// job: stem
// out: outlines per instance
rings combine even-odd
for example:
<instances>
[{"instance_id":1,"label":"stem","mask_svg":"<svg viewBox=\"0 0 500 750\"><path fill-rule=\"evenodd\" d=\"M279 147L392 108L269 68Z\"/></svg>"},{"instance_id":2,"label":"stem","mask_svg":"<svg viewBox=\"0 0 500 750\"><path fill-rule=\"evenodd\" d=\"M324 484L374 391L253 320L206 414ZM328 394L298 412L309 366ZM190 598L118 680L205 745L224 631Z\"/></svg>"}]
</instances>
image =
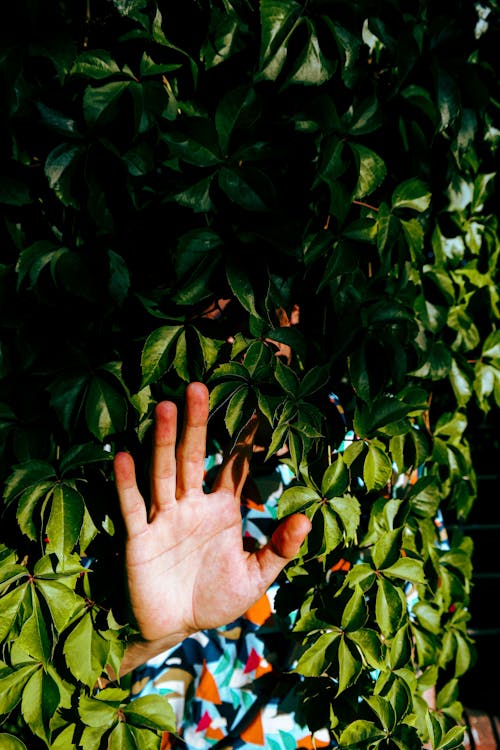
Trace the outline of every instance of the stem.
<instances>
[{"instance_id":1,"label":"stem","mask_svg":"<svg viewBox=\"0 0 500 750\"><path fill-rule=\"evenodd\" d=\"M362 201L357 200L353 200L353 204L359 205L375 211L376 212L380 211L379 210L378 208L372 205Z\"/></svg>"}]
</instances>

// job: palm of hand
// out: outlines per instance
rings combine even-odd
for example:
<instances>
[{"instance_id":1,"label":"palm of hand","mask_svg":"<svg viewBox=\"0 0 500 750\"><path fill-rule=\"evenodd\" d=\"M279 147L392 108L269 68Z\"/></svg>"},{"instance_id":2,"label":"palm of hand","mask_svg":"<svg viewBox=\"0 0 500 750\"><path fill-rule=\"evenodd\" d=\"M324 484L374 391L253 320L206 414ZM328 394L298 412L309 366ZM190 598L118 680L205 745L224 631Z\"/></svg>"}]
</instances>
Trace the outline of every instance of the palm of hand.
<instances>
[{"instance_id":1,"label":"palm of hand","mask_svg":"<svg viewBox=\"0 0 500 750\"><path fill-rule=\"evenodd\" d=\"M126 561L128 586L132 616L144 641L173 645L194 632L227 624L245 612L265 591L290 559L294 557L310 527L308 519L298 514L287 519L279 526L266 546L251 555L243 549L239 498L247 476L256 422L250 424L231 454L223 463L211 493L206 495L202 490L208 413L208 392L203 384L193 383L187 388L185 417L181 439L176 447L177 413L173 403L161 402L156 409L155 437L151 476L151 502L149 512L137 486L133 458L124 452L115 456L115 478L127 535Z\"/></svg>"}]
</instances>

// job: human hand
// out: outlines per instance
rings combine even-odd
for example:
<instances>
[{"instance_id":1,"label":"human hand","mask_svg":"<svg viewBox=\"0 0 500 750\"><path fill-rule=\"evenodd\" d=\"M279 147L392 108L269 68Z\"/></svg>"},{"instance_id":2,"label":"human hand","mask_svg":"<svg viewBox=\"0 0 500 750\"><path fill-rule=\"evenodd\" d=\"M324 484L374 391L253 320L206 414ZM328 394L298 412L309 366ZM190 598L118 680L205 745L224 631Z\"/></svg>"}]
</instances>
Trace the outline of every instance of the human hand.
<instances>
[{"instance_id":1,"label":"human hand","mask_svg":"<svg viewBox=\"0 0 500 750\"><path fill-rule=\"evenodd\" d=\"M133 459L128 453L119 452L114 461L115 480L127 534L126 549L126 567L131 612L143 640L137 654L125 656L122 674L155 654L175 644L196 631L222 626L237 618L259 599L288 562L296 556L302 542L310 529L310 521L301 514L292 515L281 523L266 546L253 553L243 550L240 505L240 496L248 471L257 420L250 422L231 454L224 460L212 491L208 494L202 491L208 414L208 390L201 382L187 386L185 415L181 438L177 445L177 408L171 401L160 402L156 409L153 458L151 472L151 500L149 512L137 486Z\"/></svg>"}]
</instances>

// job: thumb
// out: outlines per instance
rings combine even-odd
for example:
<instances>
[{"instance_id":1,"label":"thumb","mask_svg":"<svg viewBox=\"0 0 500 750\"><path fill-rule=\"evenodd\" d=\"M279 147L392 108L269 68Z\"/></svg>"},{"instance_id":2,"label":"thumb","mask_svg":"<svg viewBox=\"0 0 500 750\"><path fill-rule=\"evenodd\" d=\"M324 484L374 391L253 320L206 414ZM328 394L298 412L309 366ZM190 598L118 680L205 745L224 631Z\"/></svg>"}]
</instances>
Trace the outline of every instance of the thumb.
<instances>
[{"instance_id":1,"label":"thumb","mask_svg":"<svg viewBox=\"0 0 500 750\"><path fill-rule=\"evenodd\" d=\"M255 553L261 571L261 575L266 585L270 585L288 562L297 556L301 545L311 528L311 521L304 514L293 514L285 519L274 532L269 542L262 549Z\"/></svg>"}]
</instances>

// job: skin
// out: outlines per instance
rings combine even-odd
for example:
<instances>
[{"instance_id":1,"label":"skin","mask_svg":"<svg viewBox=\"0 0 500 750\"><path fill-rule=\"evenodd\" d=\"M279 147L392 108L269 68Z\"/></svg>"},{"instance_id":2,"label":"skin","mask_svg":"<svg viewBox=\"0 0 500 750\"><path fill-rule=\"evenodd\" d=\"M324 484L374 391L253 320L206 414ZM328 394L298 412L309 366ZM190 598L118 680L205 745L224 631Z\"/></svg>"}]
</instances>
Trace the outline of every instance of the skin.
<instances>
[{"instance_id":1,"label":"skin","mask_svg":"<svg viewBox=\"0 0 500 750\"><path fill-rule=\"evenodd\" d=\"M266 546L251 554L243 549L241 528L240 495L248 474L257 421L250 422L232 453L224 460L212 491L209 495L202 489L208 418L208 389L201 383L192 383L187 387L185 416L181 436L177 442L177 408L172 402L164 401L156 406L153 456L151 474L151 501L148 506L138 489L133 458L128 453L118 452L114 462L115 480L126 531L126 567L131 613L141 637L128 646L119 674L124 674L199 630L219 627L239 617L262 596L288 562L295 557L310 528L310 522L303 514L293 514L281 523Z\"/></svg>"}]
</instances>

